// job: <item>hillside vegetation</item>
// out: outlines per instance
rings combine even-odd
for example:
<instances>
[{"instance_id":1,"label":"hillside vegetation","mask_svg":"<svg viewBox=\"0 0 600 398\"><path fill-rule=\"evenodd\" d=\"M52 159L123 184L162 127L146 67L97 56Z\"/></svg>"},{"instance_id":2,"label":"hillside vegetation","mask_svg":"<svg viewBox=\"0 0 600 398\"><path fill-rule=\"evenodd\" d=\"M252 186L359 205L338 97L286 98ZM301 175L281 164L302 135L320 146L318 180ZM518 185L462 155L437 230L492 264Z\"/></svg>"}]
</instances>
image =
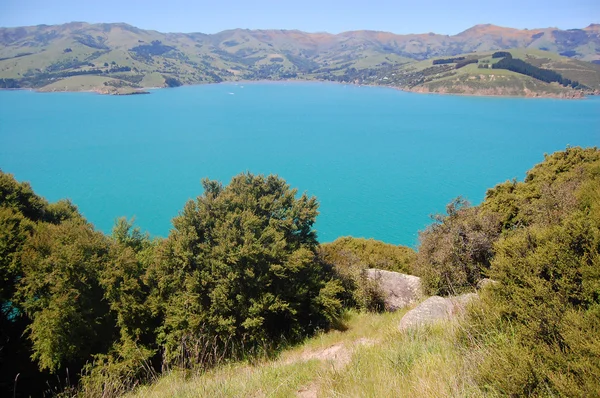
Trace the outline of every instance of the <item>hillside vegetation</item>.
<instances>
[{"instance_id":1,"label":"hillside vegetation","mask_svg":"<svg viewBox=\"0 0 600 398\"><path fill-rule=\"evenodd\" d=\"M352 78L362 83L404 88L419 92L482 95L506 95L510 96L580 98L586 93L596 93L599 89L600 65L594 64L560 56L544 51L525 49L508 49L502 52L491 51L463 54L457 57L447 57L407 64L401 66L381 68L377 71L356 71ZM495 54L505 54L501 57L494 57ZM512 66L518 63L518 67Z\"/></svg>"},{"instance_id":2,"label":"hillside vegetation","mask_svg":"<svg viewBox=\"0 0 600 398\"><path fill-rule=\"evenodd\" d=\"M451 89L444 89L429 83L435 78L453 76L449 72L455 65L434 65L429 61L424 69L419 61L443 57L468 58L465 64L483 58L478 54L502 49L521 48L549 55L541 57L555 62L542 62L541 68L578 76L565 78L582 82L588 90L600 90L600 68L587 61L600 62L600 31L595 24L586 28L564 31L553 29L519 30L488 25L479 25L454 36L432 34L398 35L384 32L358 31L335 34L279 30L230 30L210 35L198 33L163 33L139 29L126 24L91 24L75 22L63 25L10 28L0 28L0 88L41 88L45 91L73 91L94 90L105 93L131 93L147 87L174 87L179 85L243 80L274 80L291 79L340 81L365 84L382 84L421 91L452 92L469 92L463 88L482 81L454 82ZM530 84L526 89L544 95L569 95L563 90L551 90L543 84L539 87ZM507 86L522 86L510 81Z\"/></svg>"},{"instance_id":3,"label":"hillside vegetation","mask_svg":"<svg viewBox=\"0 0 600 398\"><path fill-rule=\"evenodd\" d=\"M550 155L528 172L524 182L508 181L489 190L479 207L457 197L421 234L418 250L348 237L320 246L312 226L318 213L316 198L300 195L277 176L237 175L227 186L204 179L202 196L188 202L174 221L168 238L151 240L125 219L118 220L110 237L95 230L68 200L50 204L7 173L0 174L0 210L1 388L21 396L48 394L113 397L132 392L141 396L234 396L238 395L363 396L595 396L600 389L600 198L600 151L596 148L570 148ZM420 275L427 294L450 295L480 290L463 318L430 327L400 332L398 323L405 310L381 315L380 291L363 276L370 266Z\"/></svg>"}]
</instances>

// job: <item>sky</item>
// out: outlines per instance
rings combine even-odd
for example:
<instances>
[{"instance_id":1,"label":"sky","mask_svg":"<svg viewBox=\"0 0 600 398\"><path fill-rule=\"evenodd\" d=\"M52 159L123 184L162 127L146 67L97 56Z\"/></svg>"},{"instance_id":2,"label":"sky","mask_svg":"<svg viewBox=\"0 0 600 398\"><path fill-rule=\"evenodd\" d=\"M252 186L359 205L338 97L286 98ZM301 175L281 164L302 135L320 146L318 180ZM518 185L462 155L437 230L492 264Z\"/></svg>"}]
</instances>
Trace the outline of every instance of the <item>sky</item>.
<instances>
[{"instance_id":1,"label":"sky","mask_svg":"<svg viewBox=\"0 0 600 398\"><path fill-rule=\"evenodd\" d=\"M476 24L489 23L502 26L518 28L529 28L556 27L561 29L582 28L592 23L600 23L600 0L504 0L500 1L482 0L331 0L215 0L209 1L191 0L0 0L0 27L8 27L44 24L57 24L75 21L92 22L125 22L140 28L157 30L163 32L193 32L214 33L227 29L239 28L258 29L297 29L310 32L324 32L337 33L350 30L372 30L387 31L400 34L433 32L443 34L456 34Z\"/></svg>"}]
</instances>

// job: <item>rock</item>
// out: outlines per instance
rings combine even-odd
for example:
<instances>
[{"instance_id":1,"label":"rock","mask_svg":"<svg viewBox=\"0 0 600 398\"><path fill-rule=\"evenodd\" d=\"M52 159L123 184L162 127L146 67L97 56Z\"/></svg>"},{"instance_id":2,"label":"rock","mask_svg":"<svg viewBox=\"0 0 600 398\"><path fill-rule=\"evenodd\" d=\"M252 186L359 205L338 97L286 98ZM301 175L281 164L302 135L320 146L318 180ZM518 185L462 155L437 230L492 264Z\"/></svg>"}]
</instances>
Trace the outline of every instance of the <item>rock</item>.
<instances>
[{"instance_id":1,"label":"rock","mask_svg":"<svg viewBox=\"0 0 600 398\"><path fill-rule=\"evenodd\" d=\"M491 285L497 284L498 282L488 278L484 278L477 283L477 289L479 290L487 287Z\"/></svg>"},{"instance_id":2,"label":"rock","mask_svg":"<svg viewBox=\"0 0 600 398\"><path fill-rule=\"evenodd\" d=\"M453 306L452 309L452 315L464 312L469 303L478 297L477 293L467 293L462 295L446 298L451 301Z\"/></svg>"},{"instance_id":3,"label":"rock","mask_svg":"<svg viewBox=\"0 0 600 398\"><path fill-rule=\"evenodd\" d=\"M421 278L396 272L374 269L365 269L365 275L367 279L376 282L384 297L385 309L388 311L394 311L407 306L416 302L422 298Z\"/></svg>"},{"instance_id":4,"label":"rock","mask_svg":"<svg viewBox=\"0 0 600 398\"><path fill-rule=\"evenodd\" d=\"M451 300L437 296L431 296L413 309L407 312L402 318L399 326L400 330L404 330L426 324L432 324L439 321L450 319L452 314L454 305Z\"/></svg>"},{"instance_id":5,"label":"rock","mask_svg":"<svg viewBox=\"0 0 600 398\"><path fill-rule=\"evenodd\" d=\"M423 325L432 324L453 318L458 314L463 313L469 303L478 296L474 293L469 293L458 296L446 298L435 296L430 297L413 309L407 312L400 321L399 330L405 330Z\"/></svg>"}]
</instances>

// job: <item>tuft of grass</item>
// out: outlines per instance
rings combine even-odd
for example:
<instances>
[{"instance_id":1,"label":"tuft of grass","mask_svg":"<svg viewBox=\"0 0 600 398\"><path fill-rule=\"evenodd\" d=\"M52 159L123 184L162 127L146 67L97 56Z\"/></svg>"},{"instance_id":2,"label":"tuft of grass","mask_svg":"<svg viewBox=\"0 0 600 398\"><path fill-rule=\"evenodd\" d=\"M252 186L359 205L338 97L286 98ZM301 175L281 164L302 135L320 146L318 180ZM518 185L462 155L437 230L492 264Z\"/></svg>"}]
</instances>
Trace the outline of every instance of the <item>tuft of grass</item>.
<instances>
[{"instance_id":1,"label":"tuft of grass","mask_svg":"<svg viewBox=\"0 0 600 398\"><path fill-rule=\"evenodd\" d=\"M375 314L352 311L346 313L344 321L345 330L338 330L320 333L297 347L284 351L274 360L263 360L256 363L244 362L227 364L205 372L173 371L152 385L139 388L128 397L279 397L302 396L337 397L380 397L384 396L407 397L475 397L484 396L471 379L473 358L466 352L456 337L461 325L456 322L447 322L405 333L398 331L398 323L407 310L394 313ZM318 356L335 347L350 359L341 363L338 357Z\"/></svg>"}]
</instances>

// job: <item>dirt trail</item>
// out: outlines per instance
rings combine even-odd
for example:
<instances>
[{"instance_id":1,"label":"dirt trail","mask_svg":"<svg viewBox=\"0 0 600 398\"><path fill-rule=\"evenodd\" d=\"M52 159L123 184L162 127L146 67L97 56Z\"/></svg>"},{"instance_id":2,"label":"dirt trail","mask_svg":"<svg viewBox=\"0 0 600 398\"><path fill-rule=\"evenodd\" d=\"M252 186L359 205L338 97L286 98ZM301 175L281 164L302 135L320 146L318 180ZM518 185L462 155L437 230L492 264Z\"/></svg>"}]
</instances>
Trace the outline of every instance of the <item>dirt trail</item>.
<instances>
[{"instance_id":1,"label":"dirt trail","mask_svg":"<svg viewBox=\"0 0 600 398\"><path fill-rule=\"evenodd\" d=\"M285 361L286 364L301 362L306 362L312 360L329 361L333 369L338 371L343 369L351 362L354 351L360 346L371 346L377 343L375 339L361 338L349 343L338 343L327 347L314 350L308 350L303 352L299 355ZM302 387L297 392L297 396L303 398L314 398L318 397L318 384L312 383Z\"/></svg>"}]
</instances>

